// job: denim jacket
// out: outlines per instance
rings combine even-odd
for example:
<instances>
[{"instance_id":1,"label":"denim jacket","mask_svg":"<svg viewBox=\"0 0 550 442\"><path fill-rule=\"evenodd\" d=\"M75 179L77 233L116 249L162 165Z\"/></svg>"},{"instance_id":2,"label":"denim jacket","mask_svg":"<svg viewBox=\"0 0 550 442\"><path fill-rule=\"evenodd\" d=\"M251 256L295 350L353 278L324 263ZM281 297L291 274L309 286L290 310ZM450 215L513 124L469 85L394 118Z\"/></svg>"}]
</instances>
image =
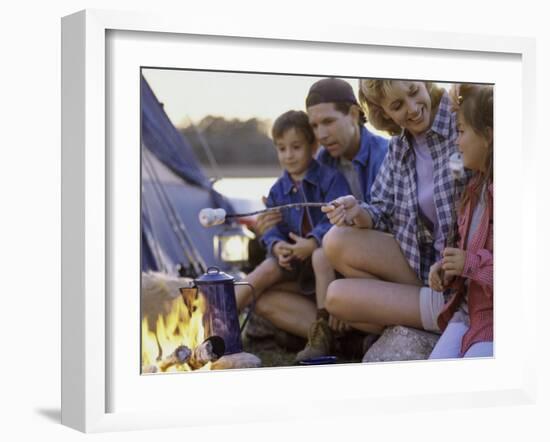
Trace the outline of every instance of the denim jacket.
<instances>
[{"instance_id":1,"label":"denim jacket","mask_svg":"<svg viewBox=\"0 0 550 442\"><path fill-rule=\"evenodd\" d=\"M361 189L363 196L365 202L370 202L370 193L372 185L388 150L389 140L372 133L362 126L360 136L360 149L352 161L352 163L360 179ZM320 148L317 158L319 162L333 169L337 169L339 159L332 157L324 148Z\"/></svg>"},{"instance_id":2,"label":"denim jacket","mask_svg":"<svg viewBox=\"0 0 550 442\"><path fill-rule=\"evenodd\" d=\"M329 202L341 196L347 195L351 192L348 183L342 174L336 170L322 165L317 160L312 159L305 176L301 183L297 185L291 178L287 171L275 182L270 191L267 202L267 207L271 207L300 202ZM289 235L290 231L303 237L302 222L305 211L312 229L306 237L314 237L319 245L321 245L323 236L330 229L331 225L324 213L317 207L282 209L283 220L264 234L261 241L271 255L273 244L278 241L290 241Z\"/></svg>"}]
</instances>

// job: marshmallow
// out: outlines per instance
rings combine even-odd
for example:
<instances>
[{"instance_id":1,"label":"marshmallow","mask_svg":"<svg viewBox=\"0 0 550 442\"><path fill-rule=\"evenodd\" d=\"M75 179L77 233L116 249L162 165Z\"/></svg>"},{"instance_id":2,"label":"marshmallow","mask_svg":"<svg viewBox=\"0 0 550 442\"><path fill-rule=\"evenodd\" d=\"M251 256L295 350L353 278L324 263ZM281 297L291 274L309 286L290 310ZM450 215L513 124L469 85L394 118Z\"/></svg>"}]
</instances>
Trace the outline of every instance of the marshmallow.
<instances>
[{"instance_id":1,"label":"marshmallow","mask_svg":"<svg viewBox=\"0 0 550 442\"><path fill-rule=\"evenodd\" d=\"M458 152L454 152L451 156L449 160L449 166L454 179L459 179L463 177L464 173L464 165L462 155Z\"/></svg>"},{"instance_id":2,"label":"marshmallow","mask_svg":"<svg viewBox=\"0 0 550 442\"><path fill-rule=\"evenodd\" d=\"M205 227L210 227L221 224L225 222L226 215L226 211L221 208L218 209L206 208L199 211L199 220L201 224Z\"/></svg>"}]
</instances>

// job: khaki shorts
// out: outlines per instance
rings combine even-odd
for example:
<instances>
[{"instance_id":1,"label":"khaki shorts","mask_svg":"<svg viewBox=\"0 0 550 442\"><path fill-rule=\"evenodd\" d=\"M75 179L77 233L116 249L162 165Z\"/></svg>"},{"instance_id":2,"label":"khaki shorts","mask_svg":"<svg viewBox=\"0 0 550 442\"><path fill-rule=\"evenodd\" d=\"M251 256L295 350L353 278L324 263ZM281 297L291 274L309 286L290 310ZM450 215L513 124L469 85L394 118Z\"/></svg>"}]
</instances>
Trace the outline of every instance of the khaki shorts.
<instances>
[{"instance_id":1,"label":"khaki shorts","mask_svg":"<svg viewBox=\"0 0 550 442\"><path fill-rule=\"evenodd\" d=\"M435 291L428 287L422 287L420 290L420 309L422 325L425 330L435 332L442 333L437 323L437 319L445 304L443 293Z\"/></svg>"}]
</instances>

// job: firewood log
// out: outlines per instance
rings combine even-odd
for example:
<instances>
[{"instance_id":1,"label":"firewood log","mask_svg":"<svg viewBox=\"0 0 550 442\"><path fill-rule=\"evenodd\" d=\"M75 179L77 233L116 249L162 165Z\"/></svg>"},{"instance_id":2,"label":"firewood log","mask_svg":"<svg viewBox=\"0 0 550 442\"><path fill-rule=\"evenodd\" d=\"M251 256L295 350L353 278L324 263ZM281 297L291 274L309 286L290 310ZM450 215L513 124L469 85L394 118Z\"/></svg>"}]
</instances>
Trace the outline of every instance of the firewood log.
<instances>
[{"instance_id":1,"label":"firewood log","mask_svg":"<svg viewBox=\"0 0 550 442\"><path fill-rule=\"evenodd\" d=\"M212 336L208 338L201 344L194 349L192 355L187 364L194 370L198 369L205 365L209 362L213 362L219 359L225 353L225 344L222 337L217 336Z\"/></svg>"},{"instance_id":2,"label":"firewood log","mask_svg":"<svg viewBox=\"0 0 550 442\"><path fill-rule=\"evenodd\" d=\"M160 370L164 372L169 368L175 365L179 364L183 364L189 361L191 357L193 352L186 346L182 345L177 348L173 353L166 358L160 361L158 365Z\"/></svg>"}]
</instances>

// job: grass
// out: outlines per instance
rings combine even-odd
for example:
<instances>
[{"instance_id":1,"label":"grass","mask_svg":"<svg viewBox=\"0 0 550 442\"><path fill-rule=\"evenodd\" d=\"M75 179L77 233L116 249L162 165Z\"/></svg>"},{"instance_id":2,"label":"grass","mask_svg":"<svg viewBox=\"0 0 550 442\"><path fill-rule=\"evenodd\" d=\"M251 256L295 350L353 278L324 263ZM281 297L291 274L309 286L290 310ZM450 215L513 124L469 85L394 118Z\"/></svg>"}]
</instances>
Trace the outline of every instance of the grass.
<instances>
[{"instance_id":1,"label":"grass","mask_svg":"<svg viewBox=\"0 0 550 442\"><path fill-rule=\"evenodd\" d=\"M253 314L242 335L243 349L244 351L255 355L261 359L262 363L262 367L278 367L295 366L295 355L304 348L306 344L306 340L295 336L276 328L265 320ZM347 335L337 340L337 346L340 351L334 353L337 358L337 364L345 363L360 362L362 358L362 352L357 348L361 349L364 335ZM241 324L247 313L243 313L240 318ZM247 332L251 326L253 330L251 336Z\"/></svg>"},{"instance_id":2,"label":"grass","mask_svg":"<svg viewBox=\"0 0 550 442\"><path fill-rule=\"evenodd\" d=\"M298 338L294 338L284 334L281 335L276 338L251 339L243 334L243 347L244 351L255 355L261 359L262 363L262 367L276 367L297 366L294 361L296 354L305 346L305 341ZM336 353L338 360L337 364L348 363L357 363L361 362L361 358L356 355L351 357L350 354Z\"/></svg>"},{"instance_id":3,"label":"grass","mask_svg":"<svg viewBox=\"0 0 550 442\"><path fill-rule=\"evenodd\" d=\"M249 339L244 336L243 345L245 351L253 354L260 358L262 362L262 367L274 367L293 366L296 353L287 350L277 344L273 338L268 338L260 340L258 339Z\"/></svg>"}]
</instances>

